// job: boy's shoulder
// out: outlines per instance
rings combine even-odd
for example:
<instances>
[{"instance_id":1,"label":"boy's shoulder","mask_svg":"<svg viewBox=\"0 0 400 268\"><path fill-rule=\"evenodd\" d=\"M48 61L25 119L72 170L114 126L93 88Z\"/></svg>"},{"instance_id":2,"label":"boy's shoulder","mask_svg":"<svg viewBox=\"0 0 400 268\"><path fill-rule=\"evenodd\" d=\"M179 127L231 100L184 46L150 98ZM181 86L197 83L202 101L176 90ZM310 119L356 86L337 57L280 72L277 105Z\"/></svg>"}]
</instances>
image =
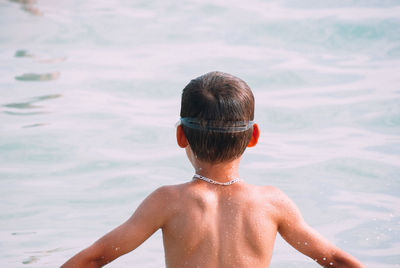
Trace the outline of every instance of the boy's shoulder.
<instances>
[{"instance_id":1,"label":"boy's shoulder","mask_svg":"<svg viewBox=\"0 0 400 268\"><path fill-rule=\"evenodd\" d=\"M257 200L262 203L263 203L281 208L286 203L290 200L285 193L276 187L267 185L263 186L255 185L244 182L237 185L223 186L221 187L231 187L233 194L243 198L243 201L248 200ZM190 197L200 196L204 194L209 193L209 189L206 187L198 187L201 185L190 182L178 184L172 185L166 185L162 186L155 190L152 194L157 196L165 201L170 203L174 201L181 202L187 197L192 196Z\"/></svg>"},{"instance_id":2,"label":"boy's shoulder","mask_svg":"<svg viewBox=\"0 0 400 268\"><path fill-rule=\"evenodd\" d=\"M177 184L169 185L165 185L161 186L154 191L154 193L156 193L160 195L169 195L167 196L176 195L180 193L181 193L190 187L190 182L186 182L186 183Z\"/></svg>"},{"instance_id":3,"label":"boy's shoulder","mask_svg":"<svg viewBox=\"0 0 400 268\"><path fill-rule=\"evenodd\" d=\"M249 189L247 193L246 194L250 196L250 198L258 199L265 204L269 206L272 206L278 209L281 209L283 205L288 202L289 198L283 191L278 188L274 186L266 185L261 186L249 184Z\"/></svg>"},{"instance_id":4,"label":"boy's shoulder","mask_svg":"<svg viewBox=\"0 0 400 268\"><path fill-rule=\"evenodd\" d=\"M160 187L153 191L150 195L163 202L171 203L171 202L179 200L182 196L189 189L190 183L186 183L171 185L165 185Z\"/></svg>"},{"instance_id":5,"label":"boy's shoulder","mask_svg":"<svg viewBox=\"0 0 400 268\"><path fill-rule=\"evenodd\" d=\"M222 186L224 190L220 191L210 191L209 184L188 182L180 184L161 186L152 193L150 199L156 202L152 205L156 206L159 213L165 216L165 219L171 219L172 216L179 215L183 212L192 211L197 207L212 207L217 203L222 203L227 202L232 204L236 204L238 208L266 215L278 224L285 217L286 213L296 208L294 204L279 188L272 186L261 186L249 184L245 182L238 184L226 186Z\"/></svg>"}]
</instances>

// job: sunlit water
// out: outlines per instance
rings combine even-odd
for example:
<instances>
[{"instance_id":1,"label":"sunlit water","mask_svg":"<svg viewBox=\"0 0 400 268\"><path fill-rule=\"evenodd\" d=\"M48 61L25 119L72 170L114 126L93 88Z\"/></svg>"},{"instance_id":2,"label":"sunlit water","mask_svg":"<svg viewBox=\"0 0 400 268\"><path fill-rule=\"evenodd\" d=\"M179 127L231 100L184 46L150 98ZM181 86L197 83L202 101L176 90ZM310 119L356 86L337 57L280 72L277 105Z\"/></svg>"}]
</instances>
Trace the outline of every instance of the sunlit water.
<instances>
[{"instance_id":1,"label":"sunlit water","mask_svg":"<svg viewBox=\"0 0 400 268\"><path fill-rule=\"evenodd\" d=\"M194 173L182 150L176 146L174 125L178 118L181 91L190 79L212 70L220 70L242 77L252 88L256 98L256 120L261 127L262 135L258 146L247 151L241 165L241 177L250 183L275 185L286 192L297 204L308 222L331 241L360 259L369 267L399 267L400 261L400 2L392 0L327 1L307 0L255 1L105 1L0 1L0 267L55 267L129 217L142 199L160 185L187 182ZM159 231L135 251L112 263L109 267L163 267L164 263L161 235ZM318 267L315 263L294 250L278 237L271 267Z\"/></svg>"}]
</instances>

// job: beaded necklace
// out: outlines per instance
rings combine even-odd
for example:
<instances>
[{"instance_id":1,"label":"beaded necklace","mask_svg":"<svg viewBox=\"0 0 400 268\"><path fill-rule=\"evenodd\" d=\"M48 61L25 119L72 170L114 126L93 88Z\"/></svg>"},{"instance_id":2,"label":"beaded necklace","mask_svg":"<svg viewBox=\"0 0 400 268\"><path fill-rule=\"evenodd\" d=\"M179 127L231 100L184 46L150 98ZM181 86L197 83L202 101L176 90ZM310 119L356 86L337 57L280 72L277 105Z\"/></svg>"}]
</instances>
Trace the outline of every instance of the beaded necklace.
<instances>
[{"instance_id":1,"label":"beaded necklace","mask_svg":"<svg viewBox=\"0 0 400 268\"><path fill-rule=\"evenodd\" d=\"M241 181L241 179L239 178L235 178L227 182L221 182L215 181L209 178L202 176L198 174L196 174L193 176L193 180L198 179L205 181L212 184L219 185L227 186L235 183Z\"/></svg>"}]
</instances>

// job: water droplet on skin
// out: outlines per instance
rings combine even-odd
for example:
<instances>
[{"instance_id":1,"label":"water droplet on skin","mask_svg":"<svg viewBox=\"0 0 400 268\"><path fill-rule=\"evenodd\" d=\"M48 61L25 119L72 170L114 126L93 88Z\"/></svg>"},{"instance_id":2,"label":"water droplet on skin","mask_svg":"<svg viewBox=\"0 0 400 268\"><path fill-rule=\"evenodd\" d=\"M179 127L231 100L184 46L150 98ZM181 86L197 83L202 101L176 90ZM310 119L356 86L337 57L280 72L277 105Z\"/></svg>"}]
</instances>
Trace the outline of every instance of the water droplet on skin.
<instances>
[{"instance_id":1,"label":"water droplet on skin","mask_svg":"<svg viewBox=\"0 0 400 268\"><path fill-rule=\"evenodd\" d=\"M328 264L332 266L334 264L331 262Z\"/></svg>"}]
</instances>

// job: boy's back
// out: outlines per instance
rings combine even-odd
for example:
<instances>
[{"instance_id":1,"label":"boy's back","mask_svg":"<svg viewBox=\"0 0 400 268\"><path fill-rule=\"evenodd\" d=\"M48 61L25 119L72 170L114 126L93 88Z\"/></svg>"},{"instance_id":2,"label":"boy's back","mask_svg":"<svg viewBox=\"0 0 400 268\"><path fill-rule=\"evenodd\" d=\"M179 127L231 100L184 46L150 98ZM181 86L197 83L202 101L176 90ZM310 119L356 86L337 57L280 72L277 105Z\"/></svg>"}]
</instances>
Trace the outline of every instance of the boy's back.
<instances>
[{"instance_id":1,"label":"boy's back","mask_svg":"<svg viewBox=\"0 0 400 268\"><path fill-rule=\"evenodd\" d=\"M238 168L242 155L246 148L256 146L259 136L259 127L254 122L254 97L248 85L240 79L228 74L217 72L212 72L192 80L184 89L182 95L180 122L176 132L177 142L180 147L185 149L188 158L195 170L198 179L179 185L161 187L148 196L127 221L66 262L62 267L101 267L122 255L135 249L157 230L162 228L167 267L244 268L268 267L272 254L275 237L277 232L291 245L323 266L332 267L363 267L361 263L323 238L305 223L294 203L280 191L272 187L265 187L254 186L239 180Z\"/></svg>"},{"instance_id":2,"label":"boy's back","mask_svg":"<svg viewBox=\"0 0 400 268\"><path fill-rule=\"evenodd\" d=\"M273 246L278 226L279 211L276 206L277 192L274 188L253 186L244 182L236 183L229 186L212 185L202 181L195 181L179 185L164 187L163 192L168 198L169 202L165 204L169 212L164 226L162 227L167 267L267 267L272 256Z\"/></svg>"}]
</instances>

